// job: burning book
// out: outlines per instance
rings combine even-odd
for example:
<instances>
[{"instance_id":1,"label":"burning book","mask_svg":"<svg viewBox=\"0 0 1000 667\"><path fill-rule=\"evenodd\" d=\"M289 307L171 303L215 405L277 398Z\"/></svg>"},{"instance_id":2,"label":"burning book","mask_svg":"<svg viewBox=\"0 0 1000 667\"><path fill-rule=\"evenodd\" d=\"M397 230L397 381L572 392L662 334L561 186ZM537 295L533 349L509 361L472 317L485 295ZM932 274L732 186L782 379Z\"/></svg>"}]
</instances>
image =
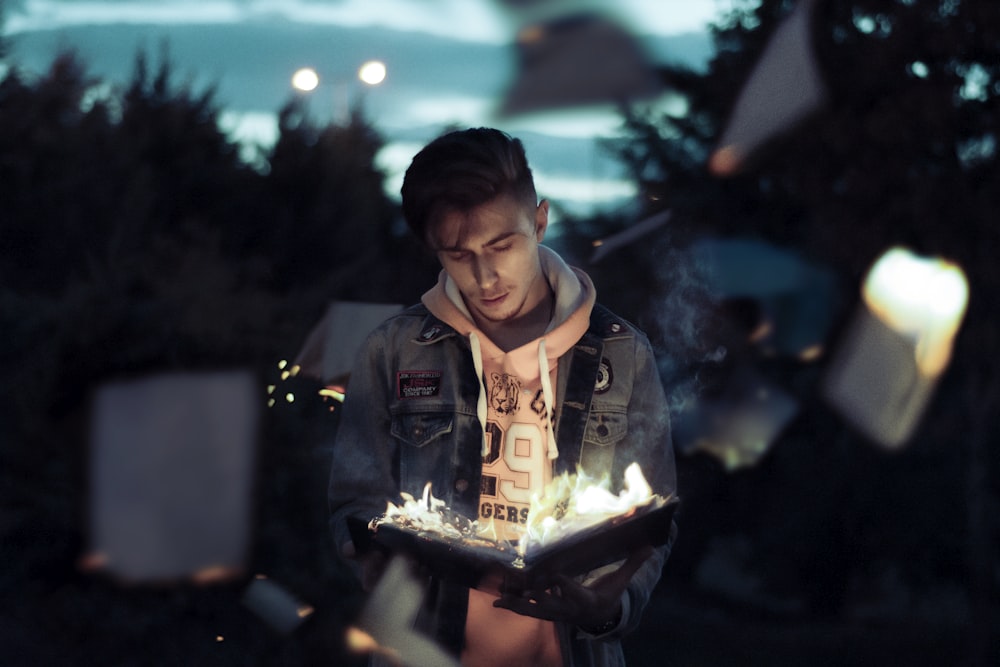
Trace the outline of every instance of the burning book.
<instances>
[{"instance_id":1,"label":"burning book","mask_svg":"<svg viewBox=\"0 0 1000 667\"><path fill-rule=\"evenodd\" d=\"M576 576L624 558L632 551L647 546L660 546L668 541L677 500L675 495L664 497L653 493L636 463L626 469L623 489L617 496L608 490L608 480L597 481L580 472L555 478L533 501L523 533L517 541L500 540L496 536L493 525L470 519L453 511L432 495L429 484L420 499L404 492L402 505L389 504L384 514L371 520L367 527L354 525L355 541L365 541L390 551L406 553L428 571L470 587L511 591L539 587L555 573Z\"/></svg>"}]
</instances>

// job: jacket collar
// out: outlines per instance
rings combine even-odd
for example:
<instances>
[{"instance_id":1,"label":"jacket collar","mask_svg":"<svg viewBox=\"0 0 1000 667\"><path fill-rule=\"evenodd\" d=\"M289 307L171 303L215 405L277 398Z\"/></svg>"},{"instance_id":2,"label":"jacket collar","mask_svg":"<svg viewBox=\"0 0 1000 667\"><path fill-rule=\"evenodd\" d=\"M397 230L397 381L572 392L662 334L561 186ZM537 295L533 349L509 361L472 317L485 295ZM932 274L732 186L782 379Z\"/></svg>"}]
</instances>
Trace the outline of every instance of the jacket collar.
<instances>
[{"instance_id":1,"label":"jacket collar","mask_svg":"<svg viewBox=\"0 0 1000 667\"><path fill-rule=\"evenodd\" d=\"M595 304L591 314L590 325L588 331L604 339L610 339L630 336L632 328L627 321L619 317L603 306L599 304Z\"/></svg>"},{"instance_id":2,"label":"jacket collar","mask_svg":"<svg viewBox=\"0 0 1000 667\"><path fill-rule=\"evenodd\" d=\"M455 329L432 314L421 304L413 307L423 311L425 315L418 334L413 340L414 343L421 345L428 345L436 343L441 340L458 335Z\"/></svg>"}]
</instances>

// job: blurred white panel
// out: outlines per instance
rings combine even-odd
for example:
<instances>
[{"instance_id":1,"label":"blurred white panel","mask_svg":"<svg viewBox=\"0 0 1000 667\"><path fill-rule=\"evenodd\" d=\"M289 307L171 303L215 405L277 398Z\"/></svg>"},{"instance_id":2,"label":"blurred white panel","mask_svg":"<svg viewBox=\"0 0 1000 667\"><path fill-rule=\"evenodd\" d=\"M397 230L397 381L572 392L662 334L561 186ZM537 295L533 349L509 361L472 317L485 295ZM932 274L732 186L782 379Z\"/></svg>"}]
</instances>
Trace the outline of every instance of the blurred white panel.
<instances>
[{"instance_id":1,"label":"blurred white panel","mask_svg":"<svg viewBox=\"0 0 1000 667\"><path fill-rule=\"evenodd\" d=\"M135 582L225 576L243 569L249 544L252 486L260 397L252 375L243 371L196 374L167 374L103 386L96 394L92 414L89 515L91 552L110 574Z\"/></svg>"},{"instance_id":2,"label":"blurred white panel","mask_svg":"<svg viewBox=\"0 0 1000 667\"><path fill-rule=\"evenodd\" d=\"M369 333L386 319L400 311L403 307L398 304L385 304L335 301L330 303L324 317L310 332L294 363L301 367L303 373L327 383L345 380L351 370L362 344Z\"/></svg>"},{"instance_id":3,"label":"blurred white panel","mask_svg":"<svg viewBox=\"0 0 1000 667\"><path fill-rule=\"evenodd\" d=\"M430 638L414 630L414 623L426 592L419 581L411 571L412 564L403 556L394 556L389 562L384 573L375 588L371 591L358 619L357 628L374 643L364 648L390 657L390 663L418 667L459 667L459 662Z\"/></svg>"},{"instance_id":4,"label":"blurred white panel","mask_svg":"<svg viewBox=\"0 0 1000 667\"><path fill-rule=\"evenodd\" d=\"M890 327L862 306L858 310L831 362L823 387L825 397L845 419L878 443L894 448L902 445L910 436L932 392L934 379L920 374L917 368L913 342Z\"/></svg>"},{"instance_id":5,"label":"blurred white panel","mask_svg":"<svg viewBox=\"0 0 1000 667\"><path fill-rule=\"evenodd\" d=\"M615 104L651 97L662 92L663 88L642 47L630 32L615 22L598 14L581 14L558 18L551 21L527 25L520 29L515 46L518 63L516 78L507 90L500 109L501 116L505 116L610 103Z\"/></svg>"},{"instance_id":6,"label":"blurred white panel","mask_svg":"<svg viewBox=\"0 0 1000 667\"><path fill-rule=\"evenodd\" d=\"M740 93L717 148L709 162L710 171L719 175L727 175L739 171L750 156L767 142L790 130L825 101L827 92L812 46L812 15L817 0L800 0L797 6L774 33Z\"/></svg>"},{"instance_id":7,"label":"blurred white panel","mask_svg":"<svg viewBox=\"0 0 1000 667\"><path fill-rule=\"evenodd\" d=\"M651 233L668 222L671 216L671 211L662 211L632 225L626 229L600 241L595 243L595 250L590 259L590 264L595 264L618 248L631 244Z\"/></svg>"},{"instance_id":8,"label":"blurred white panel","mask_svg":"<svg viewBox=\"0 0 1000 667\"><path fill-rule=\"evenodd\" d=\"M786 427L799 412L799 402L781 388L750 367L738 367L718 397L698 398L686 413L678 414L675 423L675 441L682 451L702 450L719 460L728 472L756 465L770 450Z\"/></svg>"},{"instance_id":9,"label":"blurred white panel","mask_svg":"<svg viewBox=\"0 0 1000 667\"><path fill-rule=\"evenodd\" d=\"M266 622L276 631L282 634L289 634L305 621L314 611L312 607L303 603L284 588L268 578L258 575L246 587L242 600L244 604Z\"/></svg>"},{"instance_id":10,"label":"blurred white panel","mask_svg":"<svg viewBox=\"0 0 1000 667\"><path fill-rule=\"evenodd\" d=\"M955 264L936 258L920 257L902 248L893 248L882 255L869 272L862 290L862 301L830 364L823 386L824 396L846 419L878 443L889 448L897 448L905 444L917 426L938 381L950 361L953 343L967 307L968 286L963 272Z\"/></svg>"}]
</instances>

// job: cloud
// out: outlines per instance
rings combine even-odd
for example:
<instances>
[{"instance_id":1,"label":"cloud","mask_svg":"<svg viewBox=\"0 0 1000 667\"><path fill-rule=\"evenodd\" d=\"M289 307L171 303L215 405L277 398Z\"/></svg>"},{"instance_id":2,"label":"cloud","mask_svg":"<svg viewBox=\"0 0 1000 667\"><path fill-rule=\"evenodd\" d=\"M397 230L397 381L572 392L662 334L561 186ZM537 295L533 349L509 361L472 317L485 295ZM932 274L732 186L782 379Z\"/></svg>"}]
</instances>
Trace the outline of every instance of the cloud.
<instances>
[{"instance_id":1,"label":"cloud","mask_svg":"<svg viewBox=\"0 0 1000 667\"><path fill-rule=\"evenodd\" d=\"M128 0L112 1L24 0L17 6L8 5L8 63L29 76L46 71L57 52L70 48L79 55L88 73L115 87L127 85L133 74L136 54L145 51L154 67L159 65L160 47L165 45L174 80L199 92L213 87L223 129L242 146L246 160L256 163L277 137L276 111L295 94L289 81L294 70L304 66L315 66L324 82L305 99L312 119L323 123L350 98L363 101L365 114L388 142L378 159L387 176L386 191L396 196L403 172L419 148L449 127L492 125L524 139L540 187L551 200L579 205L611 203L635 194L616 161L600 149L594 139L614 137L621 131L621 117L610 107L497 119L494 113L516 70L515 52L499 35L509 28L498 4L485 0L352 0L334 1L278 0ZM691 34L654 39L662 48L699 65L710 45L706 34L699 49L691 47ZM357 67L368 58L385 61L389 76L376 88L366 88L356 80ZM623 0L633 16L640 10L668 13L652 0ZM679 20L689 10L686 2L666 3ZM689 0L697 5L725 0ZM386 25L405 27L406 31L387 30Z\"/></svg>"},{"instance_id":2,"label":"cloud","mask_svg":"<svg viewBox=\"0 0 1000 667\"><path fill-rule=\"evenodd\" d=\"M511 43L517 28L517 15L504 9L500 0L258 0L22 0L9 5L4 33L13 34L83 25L128 24L189 25L281 20L318 25L337 25L347 27L380 27L403 31L423 32L461 41L476 41L497 44ZM632 29L643 34L668 35L703 31L707 23L715 17L723 0L687 0L667 4L660 0L593 1L586 4L618 17ZM576 7L571 3L565 3L564 12Z\"/></svg>"},{"instance_id":3,"label":"cloud","mask_svg":"<svg viewBox=\"0 0 1000 667\"><path fill-rule=\"evenodd\" d=\"M527 148L540 196L550 199L572 209L587 210L596 207L612 205L634 197L637 191L634 183L621 177L600 177L586 174L586 170L578 174L567 171L564 165L543 159L536 160L529 144ZM427 143L401 141L388 143L379 153L376 162L386 175L385 190L389 196L398 199L404 173L414 155Z\"/></svg>"},{"instance_id":4,"label":"cloud","mask_svg":"<svg viewBox=\"0 0 1000 667\"><path fill-rule=\"evenodd\" d=\"M734 0L686 0L674 2L666 2L662 0L625 0L623 4L627 16L631 19L629 23L633 30L642 33L660 35L675 35L692 32L704 32L707 25L718 16L720 8L727 4L733 4Z\"/></svg>"},{"instance_id":5,"label":"cloud","mask_svg":"<svg viewBox=\"0 0 1000 667\"><path fill-rule=\"evenodd\" d=\"M510 41L511 30L492 3L484 1L454 0L349 0L322 2L303 0L141 0L69 2L65 0L25 0L9 12L4 32L10 34L91 25L125 24L140 25L193 25L285 21L316 26L331 25L346 27L378 27L446 36L453 40L505 43Z\"/></svg>"},{"instance_id":6,"label":"cloud","mask_svg":"<svg viewBox=\"0 0 1000 667\"><path fill-rule=\"evenodd\" d=\"M22 4L9 12L4 32L9 35L44 30L55 30L72 26L114 24L205 24L229 23L241 19L237 3L216 0L204 2L180 1L155 3L134 1L128 2L69 2L54 0L25 0Z\"/></svg>"},{"instance_id":7,"label":"cloud","mask_svg":"<svg viewBox=\"0 0 1000 667\"><path fill-rule=\"evenodd\" d=\"M538 172L535 179L537 188L541 196L571 205L581 205L585 208L615 202L634 197L637 193L636 185L632 181L608 179L593 179L570 176L551 175L544 172Z\"/></svg>"}]
</instances>

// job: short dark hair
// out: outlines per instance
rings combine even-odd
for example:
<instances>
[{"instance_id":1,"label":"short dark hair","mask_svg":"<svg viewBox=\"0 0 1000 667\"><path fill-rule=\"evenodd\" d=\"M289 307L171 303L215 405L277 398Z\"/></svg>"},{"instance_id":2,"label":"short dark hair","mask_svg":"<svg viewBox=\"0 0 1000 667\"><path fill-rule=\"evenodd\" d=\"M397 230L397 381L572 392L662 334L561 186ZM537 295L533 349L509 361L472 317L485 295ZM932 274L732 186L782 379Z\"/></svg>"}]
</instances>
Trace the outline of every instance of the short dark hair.
<instances>
[{"instance_id":1,"label":"short dark hair","mask_svg":"<svg viewBox=\"0 0 1000 667\"><path fill-rule=\"evenodd\" d=\"M403 215L410 228L422 242L427 243L429 227L442 215L452 211L466 212L506 194L534 209L537 204L535 187L522 142L499 130L481 127L446 133L427 144L413 159L405 174L401 190Z\"/></svg>"}]
</instances>

